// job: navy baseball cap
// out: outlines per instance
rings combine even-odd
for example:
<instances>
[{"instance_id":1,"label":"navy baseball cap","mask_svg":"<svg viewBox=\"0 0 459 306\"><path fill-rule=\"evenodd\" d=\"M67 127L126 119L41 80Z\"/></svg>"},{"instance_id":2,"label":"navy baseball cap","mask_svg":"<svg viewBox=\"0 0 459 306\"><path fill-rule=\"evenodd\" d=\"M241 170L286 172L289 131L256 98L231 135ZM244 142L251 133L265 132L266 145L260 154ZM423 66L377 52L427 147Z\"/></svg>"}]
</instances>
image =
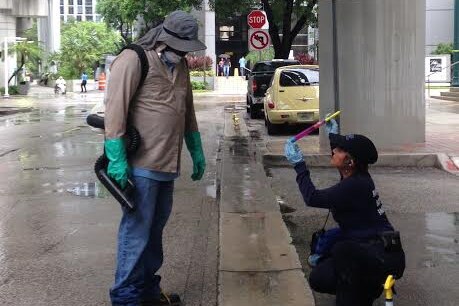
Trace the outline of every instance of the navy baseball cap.
<instances>
[{"instance_id":1,"label":"navy baseball cap","mask_svg":"<svg viewBox=\"0 0 459 306\"><path fill-rule=\"evenodd\" d=\"M377 161L378 157L378 153L376 147L370 139L365 136L357 134L342 135L330 133L329 135L330 143L332 149L338 147L349 153L354 159L360 162L368 164L373 164Z\"/></svg>"}]
</instances>

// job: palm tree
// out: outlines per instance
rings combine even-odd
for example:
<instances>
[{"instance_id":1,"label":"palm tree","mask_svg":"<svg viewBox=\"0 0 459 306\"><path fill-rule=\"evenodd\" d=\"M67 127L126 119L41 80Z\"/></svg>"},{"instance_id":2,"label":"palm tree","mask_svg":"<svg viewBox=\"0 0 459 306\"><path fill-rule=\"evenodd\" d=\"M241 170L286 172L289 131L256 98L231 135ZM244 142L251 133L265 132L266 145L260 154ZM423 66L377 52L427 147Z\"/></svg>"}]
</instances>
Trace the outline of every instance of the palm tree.
<instances>
[{"instance_id":1,"label":"palm tree","mask_svg":"<svg viewBox=\"0 0 459 306\"><path fill-rule=\"evenodd\" d=\"M38 43L30 41L22 41L18 42L13 46L10 49L11 54L16 53L20 64L16 71L12 75L8 81L8 85L14 77L21 71L25 64L29 61L33 61L38 62L41 58L43 53L43 49L39 45Z\"/></svg>"}]
</instances>

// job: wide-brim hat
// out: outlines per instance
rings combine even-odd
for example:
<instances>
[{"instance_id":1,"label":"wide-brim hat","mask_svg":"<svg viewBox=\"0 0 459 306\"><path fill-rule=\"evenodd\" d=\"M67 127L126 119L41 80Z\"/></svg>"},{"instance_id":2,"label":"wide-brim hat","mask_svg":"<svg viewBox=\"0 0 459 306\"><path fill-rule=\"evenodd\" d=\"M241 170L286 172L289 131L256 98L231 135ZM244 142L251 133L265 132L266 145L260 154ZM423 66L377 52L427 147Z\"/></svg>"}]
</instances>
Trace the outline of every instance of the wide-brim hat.
<instances>
[{"instance_id":1,"label":"wide-brim hat","mask_svg":"<svg viewBox=\"0 0 459 306\"><path fill-rule=\"evenodd\" d=\"M370 139L363 135L356 134L342 135L330 133L329 136L331 147L334 148L338 147L349 153L354 159L360 162L367 164L374 164L378 159L378 153L376 148L374 144Z\"/></svg>"},{"instance_id":2,"label":"wide-brim hat","mask_svg":"<svg viewBox=\"0 0 459 306\"><path fill-rule=\"evenodd\" d=\"M176 50L184 52L192 52L206 49L206 45L198 39L198 24L195 18L191 15L183 11L174 11L166 17L163 23L162 30L157 39L157 41L163 42L170 47Z\"/></svg>"}]
</instances>

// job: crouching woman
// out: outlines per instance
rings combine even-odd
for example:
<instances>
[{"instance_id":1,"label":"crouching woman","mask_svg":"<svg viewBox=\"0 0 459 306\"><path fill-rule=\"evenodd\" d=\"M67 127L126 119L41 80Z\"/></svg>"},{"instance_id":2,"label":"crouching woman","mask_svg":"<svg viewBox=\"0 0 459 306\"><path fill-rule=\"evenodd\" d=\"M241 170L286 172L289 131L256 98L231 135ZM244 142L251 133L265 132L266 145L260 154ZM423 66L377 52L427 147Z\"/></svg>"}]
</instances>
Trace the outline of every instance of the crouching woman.
<instances>
[{"instance_id":1,"label":"crouching woman","mask_svg":"<svg viewBox=\"0 0 459 306\"><path fill-rule=\"evenodd\" d=\"M368 171L368 165L376 162L378 157L376 148L372 141L363 135L354 134L343 136L332 132L337 131L337 124L334 120L326 125L332 150L331 163L339 171L341 178L340 182L333 186L323 189L316 189L310 178L310 172L304 161L302 153L297 144L291 138L285 145L285 155L294 168L297 174L297 184L307 206L329 209L339 228L339 238L331 247L329 253L318 260L309 277L309 282L312 289L318 292L336 295L336 306L370 306L382 293L385 279L390 273L396 278L402 277L405 267L405 257L400 240L399 233L394 230L384 211L373 181Z\"/></svg>"}]
</instances>

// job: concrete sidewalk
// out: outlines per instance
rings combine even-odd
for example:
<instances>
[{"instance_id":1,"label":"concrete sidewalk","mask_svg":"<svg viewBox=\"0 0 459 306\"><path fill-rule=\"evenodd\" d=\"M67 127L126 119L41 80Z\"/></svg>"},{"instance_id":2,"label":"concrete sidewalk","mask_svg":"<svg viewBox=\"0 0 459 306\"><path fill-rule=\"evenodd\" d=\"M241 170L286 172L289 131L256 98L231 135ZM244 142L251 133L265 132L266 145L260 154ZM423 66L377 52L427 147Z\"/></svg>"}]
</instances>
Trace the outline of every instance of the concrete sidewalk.
<instances>
[{"instance_id":1,"label":"concrete sidewalk","mask_svg":"<svg viewBox=\"0 0 459 306\"><path fill-rule=\"evenodd\" d=\"M218 306L258 306L272 305L295 306L314 306L314 299L311 291L308 286L297 254L288 230L284 223L275 197L268 182L261 163L257 158L257 150L251 140L242 116L246 111L239 106L225 108L225 117L224 140L220 154L221 163L220 232L219 287Z\"/></svg>"},{"instance_id":2,"label":"concrete sidewalk","mask_svg":"<svg viewBox=\"0 0 459 306\"><path fill-rule=\"evenodd\" d=\"M387 148L378 148L380 156L378 162L373 166L408 167L437 167L455 175L459 175L459 113L442 111L442 104L452 103L433 99L427 99L426 116L426 142ZM330 152L328 147L320 147L319 142L319 137L315 135L303 138L299 143L308 164L312 166L329 166ZM263 156L263 161L267 164L275 166L282 166L288 164L284 156L284 150L285 138L280 139L272 139L268 141L260 149ZM431 109L432 104L437 104L437 109Z\"/></svg>"}]
</instances>

